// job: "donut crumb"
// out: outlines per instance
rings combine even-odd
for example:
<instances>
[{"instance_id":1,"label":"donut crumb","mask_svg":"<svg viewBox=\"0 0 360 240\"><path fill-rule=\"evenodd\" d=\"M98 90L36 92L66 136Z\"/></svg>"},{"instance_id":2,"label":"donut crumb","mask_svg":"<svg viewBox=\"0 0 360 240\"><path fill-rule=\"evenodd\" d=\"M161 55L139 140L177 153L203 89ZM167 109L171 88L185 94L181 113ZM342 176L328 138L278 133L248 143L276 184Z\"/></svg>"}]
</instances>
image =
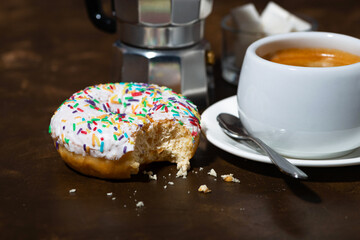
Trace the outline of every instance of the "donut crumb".
<instances>
[{"instance_id":1,"label":"donut crumb","mask_svg":"<svg viewBox=\"0 0 360 240\"><path fill-rule=\"evenodd\" d=\"M136 207L139 208L144 207L144 205L143 201L139 201L138 203L137 201Z\"/></svg>"},{"instance_id":2,"label":"donut crumb","mask_svg":"<svg viewBox=\"0 0 360 240\"><path fill-rule=\"evenodd\" d=\"M208 193L212 192L211 191L207 186L208 185L203 184L205 185L201 185L198 189L199 192Z\"/></svg>"},{"instance_id":3,"label":"donut crumb","mask_svg":"<svg viewBox=\"0 0 360 240\"><path fill-rule=\"evenodd\" d=\"M217 174L215 170L213 169L211 169L208 173L208 175L215 177L217 177Z\"/></svg>"},{"instance_id":4,"label":"donut crumb","mask_svg":"<svg viewBox=\"0 0 360 240\"><path fill-rule=\"evenodd\" d=\"M146 175L148 175L149 179L152 180L157 180L157 175L152 172L153 171L147 171L149 172L146 171L142 172Z\"/></svg>"},{"instance_id":5,"label":"donut crumb","mask_svg":"<svg viewBox=\"0 0 360 240\"><path fill-rule=\"evenodd\" d=\"M69 191L70 195L71 193L75 193L76 191L76 189L70 189Z\"/></svg>"},{"instance_id":6,"label":"donut crumb","mask_svg":"<svg viewBox=\"0 0 360 240\"><path fill-rule=\"evenodd\" d=\"M226 182L229 182L240 183L240 180L234 177L233 178L233 174L224 174L226 175L221 175L222 179Z\"/></svg>"}]
</instances>

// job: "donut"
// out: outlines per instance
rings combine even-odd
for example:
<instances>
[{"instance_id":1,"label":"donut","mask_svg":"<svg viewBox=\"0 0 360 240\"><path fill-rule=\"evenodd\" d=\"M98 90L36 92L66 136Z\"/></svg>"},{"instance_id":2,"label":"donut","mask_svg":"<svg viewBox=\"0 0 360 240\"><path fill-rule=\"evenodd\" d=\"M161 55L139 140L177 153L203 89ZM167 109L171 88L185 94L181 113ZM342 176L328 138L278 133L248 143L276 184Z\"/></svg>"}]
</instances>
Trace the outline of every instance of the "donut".
<instances>
[{"instance_id":1,"label":"donut","mask_svg":"<svg viewBox=\"0 0 360 240\"><path fill-rule=\"evenodd\" d=\"M153 162L168 161L177 164L177 176L185 177L190 166L190 160L194 155L199 143L200 135L200 116L195 105L183 96L174 92L169 88L152 84L142 83L129 83L122 82L116 83L101 84L88 87L75 93L71 97L61 104L52 117L49 128L49 132L54 141L55 147L66 164L75 170L85 175L109 179L124 179L138 173L140 166Z\"/></svg>"}]
</instances>

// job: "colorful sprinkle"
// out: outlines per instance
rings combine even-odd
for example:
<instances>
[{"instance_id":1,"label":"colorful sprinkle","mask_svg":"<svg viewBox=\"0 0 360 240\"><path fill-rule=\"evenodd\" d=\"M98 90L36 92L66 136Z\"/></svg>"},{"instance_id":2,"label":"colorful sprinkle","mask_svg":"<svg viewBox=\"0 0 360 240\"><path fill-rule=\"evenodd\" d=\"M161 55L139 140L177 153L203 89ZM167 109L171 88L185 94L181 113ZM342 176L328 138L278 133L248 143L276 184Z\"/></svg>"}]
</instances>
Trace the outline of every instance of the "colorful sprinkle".
<instances>
[{"instance_id":1,"label":"colorful sprinkle","mask_svg":"<svg viewBox=\"0 0 360 240\"><path fill-rule=\"evenodd\" d=\"M135 136L134 132L145 125L158 120L167 119L186 127L194 137L200 132L200 117L194 105L185 98L180 95L175 95L170 88L142 83L121 83L100 84L95 86L91 86L74 94L59 107L53 117L59 119L56 121L61 122L61 128L56 127L51 123L49 127L49 133L56 137L61 139L57 144L66 144L66 148L73 152L80 154L90 154L90 145L91 147L91 154L101 154L97 156L107 157L110 153L114 155L108 157L110 159L117 159L128 152L134 149ZM119 148L115 151L110 151L106 150L112 146ZM56 116L58 112L66 113L67 115ZM80 144L72 144L78 142L79 140ZM68 129L73 129L68 133Z\"/></svg>"},{"instance_id":2,"label":"colorful sprinkle","mask_svg":"<svg viewBox=\"0 0 360 240\"><path fill-rule=\"evenodd\" d=\"M104 151L104 142L101 142L100 148L100 152L103 153Z\"/></svg>"}]
</instances>

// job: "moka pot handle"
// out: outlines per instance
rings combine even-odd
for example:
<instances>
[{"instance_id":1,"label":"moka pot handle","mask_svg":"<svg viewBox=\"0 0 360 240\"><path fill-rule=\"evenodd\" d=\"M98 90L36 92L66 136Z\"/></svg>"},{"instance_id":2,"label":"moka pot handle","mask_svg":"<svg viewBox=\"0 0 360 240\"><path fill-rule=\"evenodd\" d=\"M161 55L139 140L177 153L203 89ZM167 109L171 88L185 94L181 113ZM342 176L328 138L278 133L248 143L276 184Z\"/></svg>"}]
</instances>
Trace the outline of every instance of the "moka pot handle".
<instances>
[{"instance_id":1,"label":"moka pot handle","mask_svg":"<svg viewBox=\"0 0 360 240\"><path fill-rule=\"evenodd\" d=\"M86 9L91 22L93 23L93 25L99 29L108 33L115 33L116 31L116 23L115 19L108 16L103 12L102 3L101 5L101 0L85 0ZM114 1L111 1L112 7L113 12L114 10Z\"/></svg>"}]
</instances>

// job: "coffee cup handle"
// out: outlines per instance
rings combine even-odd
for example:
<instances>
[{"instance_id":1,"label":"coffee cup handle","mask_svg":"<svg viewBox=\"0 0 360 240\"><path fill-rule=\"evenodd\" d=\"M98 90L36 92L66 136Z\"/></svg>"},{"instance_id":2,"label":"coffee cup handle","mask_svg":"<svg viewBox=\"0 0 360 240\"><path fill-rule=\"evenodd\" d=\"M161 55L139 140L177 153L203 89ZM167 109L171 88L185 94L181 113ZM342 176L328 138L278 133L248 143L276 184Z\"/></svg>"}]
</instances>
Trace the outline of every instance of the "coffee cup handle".
<instances>
[{"instance_id":1,"label":"coffee cup handle","mask_svg":"<svg viewBox=\"0 0 360 240\"><path fill-rule=\"evenodd\" d=\"M95 27L108 33L115 33L116 31L116 20L106 15L103 11L101 0L85 0L85 3L88 15L91 21ZM113 11L114 9L114 1L111 1L112 7Z\"/></svg>"}]
</instances>

